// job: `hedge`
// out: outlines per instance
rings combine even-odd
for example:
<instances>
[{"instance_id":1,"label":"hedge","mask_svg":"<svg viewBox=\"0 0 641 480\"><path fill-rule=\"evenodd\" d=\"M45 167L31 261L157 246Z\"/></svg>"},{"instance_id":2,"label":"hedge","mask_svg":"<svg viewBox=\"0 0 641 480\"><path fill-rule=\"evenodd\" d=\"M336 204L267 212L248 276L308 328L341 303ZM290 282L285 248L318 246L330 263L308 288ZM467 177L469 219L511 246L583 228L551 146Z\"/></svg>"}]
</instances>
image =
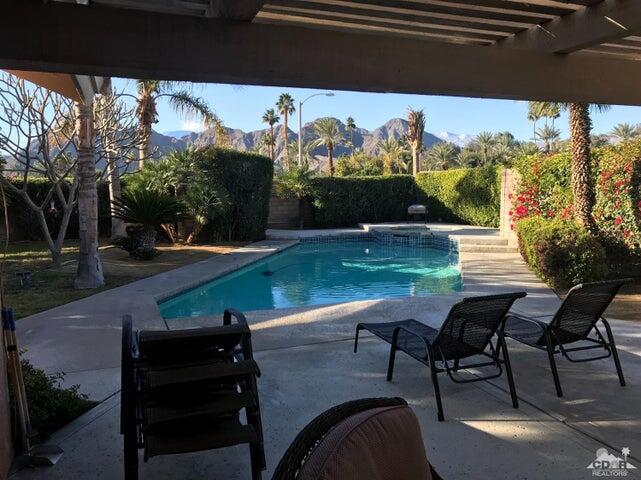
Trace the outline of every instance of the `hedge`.
<instances>
[{"instance_id":1,"label":"hedge","mask_svg":"<svg viewBox=\"0 0 641 480\"><path fill-rule=\"evenodd\" d=\"M213 182L219 182L224 186L230 196L231 206L229 213L219 220L208 224L199 235L199 241L237 240L248 241L264 239L269 211L269 202L273 177L273 162L266 156L222 148L207 147L199 151L195 166L205 178L209 178Z\"/></svg>"},{"instance_id":2,"label":"hedge","mask_svg":"<svg viewBox=\"0 0 641 480\"><path fill-rule=\"evenodd\" d=\"M565 289L580 283L601 280L605 278L608 272L606 252L604 248L596 237L571 220L547 219L540 216L534 216L519 221L516 225L520 251L525 261L538 276L554 288Z\"/></svg>"},{"instance_id":3,"label":"hedge","mask_svg":"<svg viewBox=\"0 0 641 480\"><path fill-rule=\"evenodd\" d=\"M492 166L488 167L456 169L441 171L420 172L415 180L418 188L418 202L426 205L431 219L441 221L491 227L499 227L501 181L500 174L500 168Z\"/></svg>"},{"instance_id":4,"label":"hedge","mask_svg":"<svg viewBox=\"0 0 641 480\"><path fill-rule=\"evenodd\" d=\"M314 213L314 224L318 227L338 227L351 226L364 222L384 222L405 220L407 216L407 207L415 202L415 184L413 178L407 175L393 175L391 176L344 177L318 177L311 179L311 197Z\"/></svg>"}]
</instances>

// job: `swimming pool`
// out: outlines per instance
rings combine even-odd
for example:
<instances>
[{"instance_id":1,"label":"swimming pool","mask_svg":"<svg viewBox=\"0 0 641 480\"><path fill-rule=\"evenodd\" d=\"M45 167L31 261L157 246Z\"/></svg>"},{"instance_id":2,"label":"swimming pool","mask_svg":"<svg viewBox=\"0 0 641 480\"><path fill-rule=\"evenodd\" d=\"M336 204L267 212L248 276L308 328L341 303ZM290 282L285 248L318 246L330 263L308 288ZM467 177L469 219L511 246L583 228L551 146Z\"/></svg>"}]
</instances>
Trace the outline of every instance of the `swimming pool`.
<instances>
[{"instance_id":1,"label":"swimming pool","mask_svg":"<svg viewBox=\"0 0 641 480\"><path fill-rule=\"evenodd\" d=\"M162 316L167 319L218 314L231 307L243 311L260 310L361 300L408 296L421 296L462 290L457 250L430 247L380 243L371 239L366 240L319 243L302 243L159 303Z\"/></svg>"}]
</instances>

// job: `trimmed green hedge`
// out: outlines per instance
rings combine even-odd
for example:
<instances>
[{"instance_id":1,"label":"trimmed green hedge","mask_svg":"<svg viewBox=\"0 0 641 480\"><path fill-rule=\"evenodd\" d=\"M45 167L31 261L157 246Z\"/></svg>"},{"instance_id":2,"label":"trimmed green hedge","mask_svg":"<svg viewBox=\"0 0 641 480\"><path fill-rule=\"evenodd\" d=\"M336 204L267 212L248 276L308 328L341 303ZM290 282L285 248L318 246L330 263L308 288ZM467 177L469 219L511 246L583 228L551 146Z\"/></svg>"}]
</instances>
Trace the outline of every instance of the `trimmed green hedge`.
<instances>
[{"instance_id":1,"label":"trimmed green hedge","mask_svg":"<svg viewBox=\"0 0 641 480\"><path fill-rule=\"evenodd\" d=\"M317 227L338 227L351 226L364 222L380 222L406 220L407 216L407 207L415 201L415 184L413 178L407 175L393 175L391 176L352 177L318 177L311 179L311 198L314 209L314 222Z\"/></svg>"},{"instance_id":2,"label":"trimmed green hedge","mask_svg":"<svg viewBox=\"0 0 641 480\"><path fill-rule=\"evenodd\" d=\"M501 181L500 176L500 167L492 167L470 168L423 172L419 173L416 179L416 185L418 189L418 202L427 205L429 218L433 220L490 227L499 227Z\"/></svg>"},{"instance_id":3,"label":"trimmed green hedge","mask_svg":"<svg viewBox=\"0 0 641 480\"><path fill-rule=\"evenodd\" d=\"M580 283L601 280L605 278L608 272L606 252L599 240L577 224L569 220L554 220L546 219L540 216L536 216L520 220L516 225L516 231L518 236L520 251L525 261L538 276L554 288L566 289Z\"/></svg>"},{"instance_id":4,"label":"trimmed green hedge","mask_svg":"<svg viewBox=\"0 0 641 480\"><path fill-rule=\"evenodd\" d=\"M264 239L269 211L269 202L273 177L273 162L266 156L227 149L221 149L212 146L199 150L195 166L205 178L210 178L212 182L220 183L228 192L231 205L229 213L218 220L210 223L205 227L199 236L200 241L234 240L249 241Z\"/></svg>"}]
</instances>

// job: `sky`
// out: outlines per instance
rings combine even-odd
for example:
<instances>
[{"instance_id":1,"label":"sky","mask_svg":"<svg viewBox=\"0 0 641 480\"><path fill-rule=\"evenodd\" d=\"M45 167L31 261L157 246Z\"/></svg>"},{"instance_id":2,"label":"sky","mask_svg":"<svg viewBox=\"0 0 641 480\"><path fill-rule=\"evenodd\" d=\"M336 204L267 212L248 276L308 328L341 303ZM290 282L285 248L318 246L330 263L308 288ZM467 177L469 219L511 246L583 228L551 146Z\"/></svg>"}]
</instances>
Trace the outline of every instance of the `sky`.
<instances>
[{"instance_id":1,"label":"sky","mask_svg":"<svg viewBox=\"0 0 641 480\"><path fill-rule=\"evenodd\" d=\"M511 131L519 141L532 138L532 123L527 121L527 102L521 101L439 96L333 91L334 97L319 96L311 99L303 105L303 124L319 117L332 116L344 121L349 116L353 117L358 127L374 130L393 117L405 118L408 107L425 110L426 115L426 131L432 133L446 132L475 135L482 131ZM222 84L202 84L193 86L193 93L204 98L228 127L249 131L262 129L267 126L260 122L265 109L273 108L279 95L286 91L297 101L321 90L279 87L241 86ZM641 107L613 106L607 113L593 113L593 133L609 133L614 125L625 122L634 124L641 123ZM153 128L160 133L177 130L201 130L202 125L176 115L167 102L161 100L158 108L159 123ZM114 81L114 87L118 90L136 91L134 81L119 79ZM568 136L567 117L565 113L556 123L564 138ZM289 124L291 130L297 130L297 113Z\"/></svg>"}]
</instances>

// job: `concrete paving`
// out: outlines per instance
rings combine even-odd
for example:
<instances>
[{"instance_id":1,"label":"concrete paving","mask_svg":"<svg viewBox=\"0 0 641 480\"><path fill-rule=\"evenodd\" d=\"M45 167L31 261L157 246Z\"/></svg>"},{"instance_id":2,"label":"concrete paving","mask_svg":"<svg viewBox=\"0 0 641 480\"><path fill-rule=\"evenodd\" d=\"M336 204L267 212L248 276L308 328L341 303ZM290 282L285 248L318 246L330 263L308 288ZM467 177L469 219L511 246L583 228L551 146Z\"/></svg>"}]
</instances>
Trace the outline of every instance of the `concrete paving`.
<instances>
[{"instance_id":1,"label":"concrete paving","mask_svg":"<svg viewBox=\"0 0 641 480\"><path fill-rule=\"evenodd\" d=\"M515 311L540 317L555 310L561 301L531 273L517 254L460 253L464 291L456 294L368 301L246 313L252 328L256 358L264 374L259 381L269 469L266 479L299 429L323 410L348 399L372 396L403 396L419 416L429 457L444 478L585 478L591 476L586 468L594 459L597 448L631 448L630 461L641 470L641 328L634 322L612 321L628 386L619 388L613 364L609 360L580 364L559 361L560 373L566 396L557 399L545 354L513 342L509 343L521 408L512 409L504 379L468 384L455 384L444 377L441 383L446 421L437 423L434 398L427 368L400 354L393 383L384 381L389 346L366 334L357 354L351 353L355 324L360 321L386 321L412 317L438 328L452 304L464 296L520 290L529 292L515 307ZM163 321L158 311L155 298L258 259L271 252L293 245L296 236L286 241L267 240L236 252L116 289L19 321L21 343L29 348L28 355L36 365L52 371L67 370L67 383L78 383L91 398L107 400L59 432L51 441L60 444L67 452L57 465L48 469L22 470L11 477L17 479L122 478L122 441L118 432L120 327L120 314L133 313L138 328L182 328L218 324L221 319L208 317ZM214 452L155 458L141 467L142 478L223 478L230 480L249 478L247 448L241 447Z\"/></svg>"}]
</instances>

